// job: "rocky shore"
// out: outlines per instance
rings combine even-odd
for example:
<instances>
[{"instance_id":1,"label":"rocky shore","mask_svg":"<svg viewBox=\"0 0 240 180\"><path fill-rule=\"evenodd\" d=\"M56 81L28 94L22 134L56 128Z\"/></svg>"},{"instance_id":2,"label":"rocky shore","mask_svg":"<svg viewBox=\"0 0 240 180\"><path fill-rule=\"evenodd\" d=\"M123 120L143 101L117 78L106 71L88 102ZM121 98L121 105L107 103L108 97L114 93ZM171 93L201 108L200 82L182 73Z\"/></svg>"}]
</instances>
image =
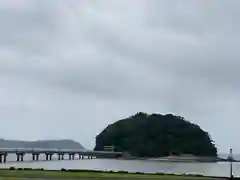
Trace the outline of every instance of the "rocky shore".
<instances>
[{"instance_id":1,"label":"rocky shore","mask_svg":"<svg viewBox=\"0 0 240 180\"><path fill-rule=\"evenodd\" d=\"M206 163L213 162L226 161L228 161L224 159L219 157L201 157L189 155L182 155L178 156L171 156L156 158L150 158L149 160L165 161L170 162L208 162Z\"/></svg>"}]
</instances>

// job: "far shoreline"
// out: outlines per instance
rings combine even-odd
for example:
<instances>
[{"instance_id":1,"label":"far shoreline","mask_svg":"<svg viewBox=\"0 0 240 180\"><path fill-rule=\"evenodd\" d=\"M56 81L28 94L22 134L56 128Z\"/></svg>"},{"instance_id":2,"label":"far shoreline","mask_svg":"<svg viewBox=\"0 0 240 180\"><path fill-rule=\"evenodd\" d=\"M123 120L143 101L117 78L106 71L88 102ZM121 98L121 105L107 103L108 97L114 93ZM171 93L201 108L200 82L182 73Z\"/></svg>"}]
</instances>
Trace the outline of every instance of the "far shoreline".
<instances>
[{"instance_id":1,"label":"far shoreline","mask_svg":"<svg viewBox=\"0 0 240 180\"><path fill-rule=\"evenodd\" d=\"M130 157L123 157L118 159L125 160L148 160L152 161L167 162L191 163L211 163L224 162L228 162L228 159L222 158L218 156L214 157L205 157L190 155L170 155L172 156L159 157L155 158L147 157L134 157L128 156ZM240 161L234 160L231 162L240 162Z\"/></svg>"}]
</instances>

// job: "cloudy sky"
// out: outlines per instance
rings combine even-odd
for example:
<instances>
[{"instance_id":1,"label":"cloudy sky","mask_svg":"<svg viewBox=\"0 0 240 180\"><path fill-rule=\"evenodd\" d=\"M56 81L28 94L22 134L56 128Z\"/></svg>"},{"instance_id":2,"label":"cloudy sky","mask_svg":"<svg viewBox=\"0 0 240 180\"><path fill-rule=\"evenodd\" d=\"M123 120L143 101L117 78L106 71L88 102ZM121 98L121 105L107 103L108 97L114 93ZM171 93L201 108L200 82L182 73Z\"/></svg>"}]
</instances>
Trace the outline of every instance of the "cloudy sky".
<instances>
[{"instance_id":1,"label":"cloudy sky","mask_svg":"<svg viewBox=\"0 0 240 180\"><path fill-rule=\"evenodd\" d=\"M28 140L70 138L80 142L89 149L94 146L95 136L107 125L119 119L127 117L140 111L151 113L172 113L183 116L187 119L200 125L204 130L209 131L220 151L225 152L231 147L240 153L239 134L240 123L238 110L240 110L240 83L239 79L240 55L239 47L240 45L239 0L136 0L0 0L0 104L1 138Z\"/></svg>"}]
</instances>

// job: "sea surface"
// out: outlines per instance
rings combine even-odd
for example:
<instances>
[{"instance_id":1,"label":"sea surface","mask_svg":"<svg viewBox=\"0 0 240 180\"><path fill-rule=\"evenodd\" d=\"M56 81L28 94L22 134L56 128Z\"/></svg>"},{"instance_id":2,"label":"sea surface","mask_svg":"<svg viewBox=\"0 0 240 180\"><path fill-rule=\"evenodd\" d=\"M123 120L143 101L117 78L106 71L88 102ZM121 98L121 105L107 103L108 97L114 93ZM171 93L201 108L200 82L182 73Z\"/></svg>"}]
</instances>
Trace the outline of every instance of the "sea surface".
<instances>
[{"instance_id":1,"label":"sea surface","mask_svg":"<svg viewBox=\"0 0 240 180\"><path fill-rule=\"evenodd\" d=\"M8 156L8 162L5 164L0 164L0 168L7 168L11 167L22 168L41 168L53 170L64 168L67 169L84 169L99 170L118 171L122 170L132 172L147 172L152 173L156 172L175 173L180 173L199 174L211 176L221 176L228 177L230 173L230 167L228 162L212 163L184 163L168 162L164 162L149 160L126 160L104 159L87 159L79 160L76 156L76 160L67 160L69 156L65 156L66 160L60 161L57 160L57 156L54 156L52 161L45 161L45 155L40 156L41 161L35 162L37 161L31 161L32 156L24 156L24 162L16 162L16 155L13 154ZM240 177L240 163L233 163L233 171L234 175Z\"/></svg>"}]
</instances>

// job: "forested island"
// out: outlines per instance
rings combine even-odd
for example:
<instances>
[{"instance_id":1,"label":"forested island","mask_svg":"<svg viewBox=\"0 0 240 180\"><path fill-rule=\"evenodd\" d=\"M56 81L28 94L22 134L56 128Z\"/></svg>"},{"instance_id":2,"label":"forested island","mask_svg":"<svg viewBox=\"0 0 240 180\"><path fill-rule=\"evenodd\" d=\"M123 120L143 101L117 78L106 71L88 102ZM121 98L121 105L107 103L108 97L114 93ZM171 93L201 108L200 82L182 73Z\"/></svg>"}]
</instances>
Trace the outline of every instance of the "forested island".
<instances>
[{"instance_id":1,"label":"forested island","mask_svg":"<svg viewBox=\"0 0 240 180\"><path fill-rule=\"evenodd\" d=\"M182 117L169 114L165 115L157 114L148 114L140 112L128 118L120 120L112 124L107 126L96 138L96 143L95 150L104 150L104 146L109 146L114 145L116 151L126 152L130 153L133 157L163 157L173 155L189 155L201 157L217 157L217 149L215 145L208 132L204 131L197 125L190 122L186 120Z\"/></svg>"}]
</instances>

